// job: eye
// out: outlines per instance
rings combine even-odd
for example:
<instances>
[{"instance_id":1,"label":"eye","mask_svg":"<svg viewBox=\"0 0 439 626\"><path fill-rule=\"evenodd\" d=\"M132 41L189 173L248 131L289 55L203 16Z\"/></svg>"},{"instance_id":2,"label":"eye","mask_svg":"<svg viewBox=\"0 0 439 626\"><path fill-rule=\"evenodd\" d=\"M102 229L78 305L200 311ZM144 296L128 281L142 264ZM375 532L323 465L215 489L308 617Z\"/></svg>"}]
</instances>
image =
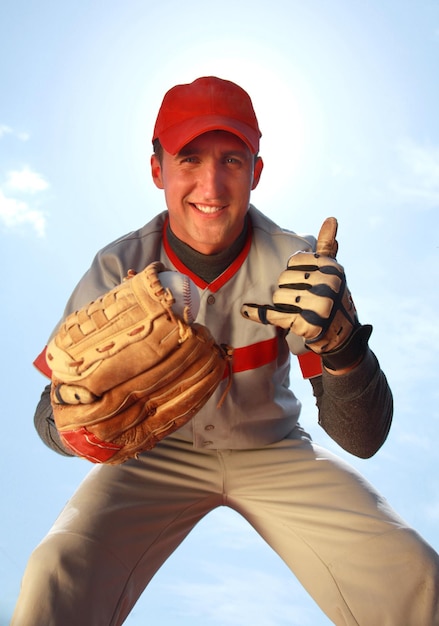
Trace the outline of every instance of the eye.
<instances>
[{"instance_id":1,"label":"eye","mask_svg":"<svg viewBox=\"0 0 439 626\"><path fill-rule=\"evenodd\" d=\"M241 164L241 160L238 158L234 156L229 156L225 158L225 163L229 164L230 165L239 165Z\"/></svg>"},{"instance_id":2,"label":"eye","mask_svg":"<svg viewBox=\"0 0 439 626\"><path fill-rule=\"evenodd\" d=\"M191 152L182 150L179 154L177 154L175 158L178 163L181 164L191 164L198 163L199 161L199 155L196 153Z\"/></svg>"}]
</instances>

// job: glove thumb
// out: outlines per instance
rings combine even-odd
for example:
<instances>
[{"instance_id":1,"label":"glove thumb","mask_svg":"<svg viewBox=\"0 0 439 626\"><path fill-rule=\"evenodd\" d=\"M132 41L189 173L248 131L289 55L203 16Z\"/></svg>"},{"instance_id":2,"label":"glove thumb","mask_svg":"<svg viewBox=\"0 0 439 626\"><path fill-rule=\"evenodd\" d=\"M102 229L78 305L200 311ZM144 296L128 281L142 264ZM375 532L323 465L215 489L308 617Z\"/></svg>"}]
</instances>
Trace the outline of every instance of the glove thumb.
<instances>
[{"instance_id":1,"label":"glove thumb","mask_svg":"<svg viewBox=\"0 0 439 626\"><path fill-rule=\"evenodd\" d=\"M338 224L336 217L327 217L321 227L318 236L316 246L316 254L333 258L335 258L338 250L338 243L336 239Z\"/></svg>"}]
</instances>

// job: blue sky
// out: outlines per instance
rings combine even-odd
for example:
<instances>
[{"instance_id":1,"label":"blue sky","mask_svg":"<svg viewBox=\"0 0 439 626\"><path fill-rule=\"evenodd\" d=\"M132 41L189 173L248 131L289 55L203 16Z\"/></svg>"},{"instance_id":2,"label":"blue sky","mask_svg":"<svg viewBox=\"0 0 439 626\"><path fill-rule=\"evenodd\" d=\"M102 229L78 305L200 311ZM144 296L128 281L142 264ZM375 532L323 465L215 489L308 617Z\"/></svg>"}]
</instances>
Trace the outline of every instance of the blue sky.
<instances>
[{"instance_id":1,"label":"blue sky","mask_svg":"<svg viewBox=\"0 0 439 626\"><path fill-rule=\"evenodd\" d=\"M164 207L162 193L153 186L149 172L150 141L155 117L164 92L173 85L212 73L238 82L251 93L263 133L261 150L266 166L252 202L284 226L300 232L316 233L324 217L335 214L339 221L339 253L362 321L375 325L371 341L395 394L395 420L387 443L373 459L360 461L343 452L319 430L309 386L293 368L292 386L303 402L302 424L322 443L351 462L375 484L402 516L439 549L439 495L438 462L439 390L437 368L439 285L439 127L437 115L439 96L439 2L435 0L296 0L197 2L153 1L17 0L0 8L0 254L4 271L1 312L2 344L3 449L0 464L3 481L3 513L0 520L0 626L8 624L28 555L49 528L61 508L90 467L85 461L61 458L41 444L32 425L34 408L45 381L31 365L61 314L67 297L99 248L128 231L139 227ZM245 522L225 508L207 517L159 572L126 622L130 626L149 623L214 626L323 626L329 623L284 565Z\"/></svg>"}]
</instances>

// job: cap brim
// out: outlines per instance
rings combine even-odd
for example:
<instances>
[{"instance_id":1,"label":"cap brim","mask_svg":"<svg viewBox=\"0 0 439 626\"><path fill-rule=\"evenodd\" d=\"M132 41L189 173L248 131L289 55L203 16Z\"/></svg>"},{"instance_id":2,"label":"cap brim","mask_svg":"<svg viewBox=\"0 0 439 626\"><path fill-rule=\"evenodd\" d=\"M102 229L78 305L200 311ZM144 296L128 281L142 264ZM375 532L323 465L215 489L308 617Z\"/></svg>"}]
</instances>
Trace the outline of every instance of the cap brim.
<instances>
[{"instance_id":1,"label":"cap brim","mask_svg":"<svg viewBox=\"0 0 439 626\"><path fill-rule=\"evenodd\" d=\"M199 136L207 132L215 130L221 130L232 133L240 138L248 147L252 154L258 154L260 134L245 123L238 120L216 115L211 115L183 121L163 131L158 138L163 148L169 153L175 155L186 145Z\"/></svg>"}]
</instances>

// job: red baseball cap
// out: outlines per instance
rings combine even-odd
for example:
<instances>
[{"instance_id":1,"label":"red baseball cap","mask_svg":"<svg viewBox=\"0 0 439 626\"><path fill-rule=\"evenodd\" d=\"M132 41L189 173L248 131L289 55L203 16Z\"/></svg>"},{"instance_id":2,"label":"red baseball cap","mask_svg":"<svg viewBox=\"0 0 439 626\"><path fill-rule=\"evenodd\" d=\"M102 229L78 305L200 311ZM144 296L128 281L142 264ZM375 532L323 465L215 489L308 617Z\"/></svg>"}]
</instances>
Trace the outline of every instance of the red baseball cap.
<instances>
[{"instance_id":1,"label":"red baseball cap","mask_svg":"<svg viewBox=\"0 0 439 626\"><path fill-rule=\"evenodd\" d=\"M153 142L158 139L165 150L171 154L176 154L188 143L203 133L214 130L222 130L227 131L239 137L249 148L253 155L259 151L259 141L261 134L250 97L241 87L230 81L211 76L198 78L194 82L175 86L166 93L159 111L154 129Z\"/></svg>"}]
</instances>

